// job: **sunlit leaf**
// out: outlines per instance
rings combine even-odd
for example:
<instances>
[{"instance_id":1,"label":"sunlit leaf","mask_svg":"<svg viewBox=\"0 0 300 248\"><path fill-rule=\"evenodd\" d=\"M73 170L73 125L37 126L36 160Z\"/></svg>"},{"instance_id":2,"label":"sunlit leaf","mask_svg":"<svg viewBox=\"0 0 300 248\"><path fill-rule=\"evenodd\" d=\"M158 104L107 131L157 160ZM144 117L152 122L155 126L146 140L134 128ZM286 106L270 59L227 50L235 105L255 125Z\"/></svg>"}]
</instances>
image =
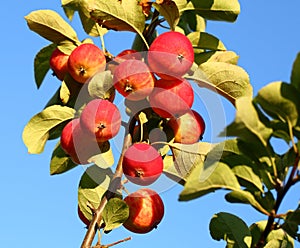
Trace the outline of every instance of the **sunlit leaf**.
<instances>
[{"instance_id":1,"label":"sunlit leaf","mask_svg":"<svg viewBox=\"0 0 300 248\"><path fill-rule=\"evenodd\" d=\"M180 194L179 199L181 201L186 201L191 200L197 198L214 191L218 189L230 189L228 190L240 189L240 186L236 177L232 171L229 166L221 162L216 162L211 164L205 169L205 162L202 166L200 165L196 166L188 177L185 184L184 189Z\"/></svg>"},{"instance_id":2,"label":"sunlit leaf","mask_svg":"<svg viewBox=\"0 0 300 248\"><path fill-rule=\"evenodd\" d=\"M45 144L49 137L49 132L54 128L60 124L68 120L74 118L75 110L71 108L57 105L53 105L48 107L41 112L32 117L28 123L25 127L23 131L22 137L25 144L27 148L29 153L33 154L37 154L43 152Z\"/></svg>"},{"instance_id":3,"label":"sunlit leaf","mask_svg":"<svg viewBox=\"0 0 300 248\"><path fill-rule=\"evenodd\" d=\"M61 174L66 172L77 166L71 159L62 149L59 142L58 143L54 149L51 157L50 168L50 175L52 175Z\"/></svg>"},{"instance_id":4,"label":"sunlit leaf","mask_svg":"<svg viewBox=\"0 0 300 248\"><path fill-rule=\"evenodd\" d=\"M104 231L109 231L116 228L120 226L128 219L129 215L129 208L127 204L122 200L118 198L113 198L108 201L108 202L105 207L102 214L103 218L105 224Z\"/></svg>"},{"instance_id":5,"label":"sunlit leaf","mask_svg":"<svg viewBox=\"0 0 300 248\"><path fill-rule=\"evenodd\" d=\"M213 239L220 241L220 240L224 240L228 243L226 247L239 248L250 248L252 239L250 231L245 222L240 218L232 214L224 212L220 212L222 213L215 214L211 220L209 225L210 233Z\"/></svg>"},{"instance_id":6,"label":"sunlit leaf","mask_svg":"<svg viewBox=\"0 0 300 248\"><path fill-rule=\"evenodd\" d=\"M246 184L251 184L259 190L259 191L264 192L263 190L263 186L260 177L254 171L253 167L255 167L255 164L250 159L245 156L241 155L232 155L230 156L225 157L227 158L222 158L223 163L224 162L232 168L232 170L236 176L240 179L240 183L241 185L246 187L248 185ZM242 182L246 182L245 186Z\"/></svg>"},{"instance_id":7,"label":"sunlit leaf","mask_svg":"<svg viewBox=\"0 0 300 248\"><path fill-rule=\"evenodd\" d=\"M204 32L193 32L187 35L188 38L191 42L193 46L195 53L197 52L197 49L214 50L226 50L226 48L222 41L220 40L216 37L208 33Z\"/></svg>"},{"instance_id":8,"label":"sunlit leaf","mask_svg":"<svg viewBox=\"0 0 300 248\"><path fill-rule=\"evenodd\" d=\"M223 62L235 65L237 65L239 57L235 52L231 51L208 51L196 54L195 55L195 61L198 65L203 63L206 62Z\"/></svg>"},{"instance_id":9,"label":"sunlit leaf","mask_svg":"<svg viewBox=\"0 0 300 248\"><path fill-rule=\"evenodd\" d=\"M36 55L34 61L34 75L37 88L41 88L40 87L46 75L50 68L50 66L49 61L53 51L55 50L56 46L55 44L51 44L41 49Z\"/></svg>"},{"instance_id":10,"label":"sunlit leaf","mask_svg":"<svg viewBox=\"0 0 300 248\"><path fill-rule=\"evenodd\" d=\"M109 99L115 92L113 85L112 73L109 70L107 71L100 72L94 75L90 80L88 84L88 91L90 96L94 98Z\"/></svg>"},{"instance_id":11,"label":"sunlit leaf","mask_svg":"<svg viewBox=\"0 0 300 248\"><path fill-rule=\"evenodd\" d=\"M267 147L268 141L272 133L272 129L265 126L259 119L257 112L252 103L252 97L242 97L236 100L236 110L237 108L235 120L227 127L225 131L221 133L222 136L226 135L227 136L237 136L242 140L249 143L251 142L254 144L262 145L263 147Z\"/></svg>"},{"instance_id":12,"label":"sunlit leaf","mask_svg":"<svg viewBox=\"0 0 300 248\"><path fill-rule=\"evenodd\" d=\"M293 66L291 76L291 84L300 91L300 53L298 53L296 58L293 64Z\"/></svg>"},{"instance_id":13,"label":"sunlit leaf","mask_svg":"<svg viewBox=\"0 0 300 248\"><path fill-rule=\"evenodd\" d=\"M133 0L121 0L123 1L115 0L109 1L98 1L93 3L95 4L90 5L91 11L91 17L102 27L109 29L120 31L129 31L138 33L143 40L144 38L142 34L145 26L145 17L142 11L142 7L138 3L136 0L132 1ZM147 43L144 39L143 42Z\"/></svg>"},{"instance_id":14,"label":"sunlit leaf","mask_svg":"<svg viewBox=\"0 0 300 248\"><path fill-rule=\"evenodd\" d=\"M233 190L233 191L228 193L225 197L228 202L235 203L239 203L248 204L252 205L255 209L262 213L267 215L269 214L267 210L264 209L250 192L241 190Z\"/></svg>"},{"instance_id":15,"label":"sunlit leaf","mask_svg":"<svg viewBox=\"0 0 300 248\"><path fill-rule=\"evenodd\" d=\"M200 87L204 87L214 91L218 93L234 104L237 99L243 96L252 96L252 88L250 82L249 75L241 67L231 64L223 62L206 62L199 65L199 67L192 76L187 76L186 78L196 81Z\"/></svg>"},{"instance_id":16,"label":"sunlit leaf","mask_svg":"<svg viewBox=\"0 0 300 248\"><path fill-rule=\"evenodd\" d=\"M89 164L90 163L94 163L98 166L104 169L105 169L112 166L114 163L114 158L111 147L109 141L105 142L103 142L103 143L99 145L99 154L97 154L88 159Z\"/></svg>"},{"instance_id":17,"label":"sunlit leaf","mask_svg":"<svg viewBox=\"0 0 300 248\"><path fill-rule=\"evenodd\" d=\"M190 144L184 144L174 143L170 144L174 159L174 165L176 170L178 174L182 179L186 179L191 172L194 167L197 166L201 166L201 165L204 160L207 153L212 149L213 145L209 143L203 142L199 142L194 144L188 145Z\"/></svg>"},{"instance_id":18,"label":"sunlit leaf","mask_svg":"<svg viewBox=\"0 0 300 248\"><path fill-rule=\"evenodd\" d=\"M32 12L28 15L25 18L30 29L50 41L57 44L65 40L70 40L76 44L80 43L78 40L77 35L73 28L56 12L51 10L38 10Z\"/></svg>"},{"instance_id":19,"label":"sunlit leaf","mask_svg":"<svg viewBox=\"0 0 300 248\"><path fill-rule=\"evenodd\" d=\"M113 173L111 169L103 169L95 165L91 165L93 166L88 167L82 176L79 183L78 192L78 204L83 214L87 219L91 220L92 214L91 207L96 209L99 205L102 197L107 190L112 177Z\"/></svg>"},{"instance_id":20,"label":"sunlit leaf","mask_svg":"<svg viewBox=\"0 0 300 248\"><path fill-rule=\"evenodd\" d=\"M90 13L90 6L92 6L94 2L95 1L87 0L62 0L62 6L65 12L65 13L71 21L73 17L75 12L77 11L79 15L84 31L89 35L96 37L100 35L104 35L107 31L108 30L104 28L99 26L96 22L96 21L91 18Z\"/></svg>"},{"instance_id":21,"label":"sunlit leaf","mask_svg":"<svg viewBox=\"0 0 300 248\"><path fill-rule=\"evenodd\" d=\"M281 247L290 248L294 248L294 241L292 237L282 229L280 228L281 229L273 230L272 230L266 239L266 246L265 244L264 248L283 248Z\"/></svg>"},{"instance_id":22,"label":"sunlit leaf","mask_svg":"<svg viewBox=\"0 0 300 248\"><path fill-rule=\"evenodd\" d=\"M240 5L238 0L234 0L226 1L222 0L206 1L192 0L185 8L185 10L193 10L198 14L209 20L214 20L225 21L234 22L237 18L240 12Z\"/></svg>"},{"instance_id":23,"label":"sunlit leaf","mask_svg":"<svg viewBox=\"0 0 300 248\"><path fill-rule=\"evenodd\" d=\"M286 83L280 82L273 82L262 88L258 93L254 101L259 104L265 111L273 117L285 122L293 127L297 125L299 116L300 100L299 96L299 92L291 85Z\"/></svg>"},{"instance_id":24,"label":"sunlit leaf","mask_svg":"<svg viewBox=\"0 0 300 248\"><path fill-rule=\"evenodd\" d=\"M163 16L168 23L171 29L171 30L175 30L175 28L177 25L179 21L180 16L179 14L179 10L175 2L171 1L169 2L165 2L165 0L162 4L158 4L154 2L152 5L160 14L162 16Z\"/></svg>"}]
</instances>

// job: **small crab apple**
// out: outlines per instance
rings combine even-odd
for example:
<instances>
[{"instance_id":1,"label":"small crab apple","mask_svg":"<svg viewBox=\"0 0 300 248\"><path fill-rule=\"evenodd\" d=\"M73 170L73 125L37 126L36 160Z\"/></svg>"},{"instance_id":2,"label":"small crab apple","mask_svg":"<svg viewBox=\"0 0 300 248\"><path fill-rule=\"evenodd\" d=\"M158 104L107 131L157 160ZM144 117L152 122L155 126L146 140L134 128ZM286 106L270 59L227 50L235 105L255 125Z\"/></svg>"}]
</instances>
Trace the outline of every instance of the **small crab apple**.
<instances>
[{"instance_id":1,"label":"small crab apple","mask_svg":"<svg viewBox=\"0 0 300 248\"><path fill-rule=\"evenodd\" d=\"M161 221L164 215L164 205L162 200L158 193L151 189L147 188L141 188L135 192L128 195L124 200L129 207L129 216L123 225L126 229L132 232L142 234L147 233L153 230Z\"/></svg>"},{"instance_id":2,"label":"small crab apple","mask_svg":"<svg viewBox=\"0 0 300 248\"><path fill-rule=\"evenodd\" d=\"M80 125L83 131L96 138L97 142L103 142L108 140L116 136L119 131L121 124L121 115L119 110L116 105L111 102L107 100L99 99L94 99L89 102L84 108L80 116Z\"/></svg>"},{"instance_id":3,"label":"small crab apple","mask_svg":"<svg viewBox=\"0 0 300 248\"><path fill-rule=\"evenodd\" d=\"M59 80L63 81L65 76L68 72L68 63L69 55L62 53L57 47L52 53L49 61L50 67L53 71L55 75Z\"/></svg>"},{"instance_id":4,"label":"small crab apple","mask_svg":"<svg viewBox=\"0 0 300 248\"><path fill-rule=\"evenodd\" d=\"M133 183L144 186L149 185L156 181L162 173L163 169L163 161L161 156L155 148L148 144L144 143L138 142L129 147L124 154L123 162L122 165L123 171L127 179Z\"/></svg>"},{"instance_id":5,"label":"small crab apple","mask_svg":"<svg viewBox=\"0 0 300 248\"><path fill-rule=\"evenodd\" d=\"M101 143L97 142L95 138L86 134L86 133L82 131L80 124L80 118L75 118L66 124L62 131L60 139L60 143L62 148L70 157L74 163L79 164L89 164L88 160L93 156L101 153Z\"/></svg>"},{"instance_id":6,"label":"small crab apple","mask_svg":"<svg viewBox=\"0 0 300 248\"><path fill-rule=\"evenodd\" d=\"M90 220L86 217L85 216L81 210L78 204L77 210L79 219L87 226L89 226L90 222Z\"/></svg>"},{"instance_id":7,"label":"small crab apple","mask_svg":"<svg viewBox=\"0 0 300 248\"><path fill-rule=\"evenodd\" d=\"M125 61L126 60L142 60L142 58L143 58L141 53L133 49L126 49L124 50L117 55L114 59L115 62L120 63Z\"/></svg>"},{"instance_id":8,"label":"small crab apple","mask_svg":"<svg viewBox=\"0 0 300 248\"><path fill-rule=\"evenodd\" d=\"M193 103L194 99L194 92L192 87L190 83L186 80L182 78L183 79L175 79L171 80L161 79L156 81L154 90L152 92L149 97L149 101L150 105L155 113L156 113L163 118L179 117L189 111Z\"/></svg>"},{"instance_id":9,"label":"small crab apple","mask_svg":"<svg viewBox=\"0 0 300 248\"><path fill-rule=\"evenodd\" d=\"M153 74L151 73L149 68L143 61L130 59L131 60L126 60L118 65L115 70L113 79L114 85L116 89L119 93L125 97L130 100L136 101L141 100L147 97L152 91L154 87L155 80Z\"/></svg>"},{"instance_id":10,"label":"small crab apple","mask_svg":"<svg viewBox=\"0 0 300 248\"><path fill-rule=\"evenodd\" d=\"M182 76L189 71L194 61L194 52L193 47L189 39L183 34L179 32L174 31L170 31L161 34L156 38L150 46L147 57L149 66L153 72L162 78L167 79L177 78Z\"/></svg>"},{"instance_id":11,"label":"small crab apple","mask_svg":"<svg viewBox=\"0 0 300 248\"><path fill-rule=\"evenodd\" d=\"M106 59L104 54L102 50L97 46L93 44L89 43L84 43L75 48L70 55L68 61L68 67L70 75L79 83L86 83L88 79L100 71L104 71L106 64Z\"/></svg>"},{"instance_id":12,"label":"small crab apple","mask_svg":"<svg viewBox=\"0 0 300 248\"><path fill-rule=\"evenodd\" d=\"M192 144L198 142L202 137L204 133L205 129L205 123L202 117L199 113L194 110L192 110L177 118L173 118L168 121L168 126L170 126L174 133L174 141L179 143L186 144Z\"/></svg>"}]
</instances>

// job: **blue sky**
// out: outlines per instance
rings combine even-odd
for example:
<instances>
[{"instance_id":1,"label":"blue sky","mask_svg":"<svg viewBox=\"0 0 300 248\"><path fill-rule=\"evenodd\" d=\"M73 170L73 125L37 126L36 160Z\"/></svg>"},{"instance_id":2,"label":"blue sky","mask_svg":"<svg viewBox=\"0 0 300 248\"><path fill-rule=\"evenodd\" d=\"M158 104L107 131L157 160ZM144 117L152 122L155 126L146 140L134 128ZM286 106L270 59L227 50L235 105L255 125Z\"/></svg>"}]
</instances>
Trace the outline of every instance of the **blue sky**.
<instances>
[{"instance_id":1,"label":"blue sky","mask_svg":"<svg viewBox=\"0 0 300 248\"><path fill-rule=\"evenodd\" d=\"M0 43L1 55L0 65L2 70L1 81L2 118L0 123L1 151L2 158L0 178L1 201L0 210L0 247L45 247L63 247L67 248L79 247L86 231L77 216L77 187L83 168L79 166L75 169L61 176L49 176L49 162L54 143L49 143L42 155L29 155L21 139L23 127L32 116L41 110L44 105L59 85L58 81L49 74L40 90L36 89L33 74L33 58L40 49L49 43L28 29L24 17L33 10L42 9L52 9L63 14L59 1L43 0L45 1L29 0L27 1L4 1L1 5L2 12L0 17L2 34ZM220 38L229 50L233 50L240 55L239 64L249 73L255 93L263 86L270 82L280 80L288 82L293 61L300 49L299 14L300 4L299 0L282 1L272 0L241 0L241 13L236 23L209 22L206 30ZM226 243L213 241L208 230L209 221L214 213L226 211L239 215L249 224L264 218L249 206L239 205L230 205L225 202L222 191L204 197L190 202L177 202L178 195L183 188L175 186L162 193L166 209L165 216L158 229L146 235L138 235L132 234L122 228L117 229L108 235L103 236L103 244L110 243L132 235L132 240L116 247L163 247L167 246L175 248L184 247L224 247ZM114 32L106 37L106 44L111 53L116 54L122 50L130 47L133 39L132 34ZM282 209L295 208L299 199L299 184L289 193ZM225 116L228 123L234 118L233 106L224 101ZM85 38L76 20L73 24L81 39ZM277 144L278 150L282 144ZM294 247L300 247L298 242Z\"/></svg>"}]
</instances>

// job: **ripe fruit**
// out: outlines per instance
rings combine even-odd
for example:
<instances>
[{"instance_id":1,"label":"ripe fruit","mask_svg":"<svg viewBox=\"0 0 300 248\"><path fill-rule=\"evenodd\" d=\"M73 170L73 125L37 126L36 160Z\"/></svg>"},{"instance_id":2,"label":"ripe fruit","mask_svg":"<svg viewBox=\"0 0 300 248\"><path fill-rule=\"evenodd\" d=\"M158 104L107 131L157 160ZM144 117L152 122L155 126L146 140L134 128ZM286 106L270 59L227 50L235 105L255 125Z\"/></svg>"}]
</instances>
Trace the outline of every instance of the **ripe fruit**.
<instances>
[{"instance_id":1,"label":"ripe fruit","mask_svg":"<svg viewBox=\"0 0 300 248\"><path fill-rule=\"evenodd\" d=\"M160 196L153 190L146 188L142 188L131 194L127 196L124 200L129 207L129 216L123 225L127 229L135 233L145 233L149 232L155 228L161 221L164 215L164 205L162 200Z\"/></svg>"},{"instance_id":2,"label":"ripe fruit","mask_svg":"<svg viewBox=\"0 0 300 248\"><path fill-rule=\"evenodd\" d=\"M173 118L168 121L168 124L172 129L174 133L174 141L179 143L186 144L192 144L198 142L200 138L201 140L203 134L205 130L205 123L201 115L195 111L191 110L178 118Z\"/></svg>"},{"instance_id":3,"label":"ripe fruit","mask_svg":"<svg viewBox=\"0 0 300 248\"><path fill-rule=\"evenodd\" d=\"M89 226L90 222L84 215L80 209L79 204L77 208L78 216L83 223L87 226Z\"/></svg>"},{"instance_id":4,"label":"ripe fruit","mask_svg":"<svg viewBox=\"0 0 300 248\"><path fill-rule=\"evenodd\" d=\"M150 105L157 114L163 118L179 117L189 111L193 103L194 99L194 92L191 85L187 80L183 79L177 79L169 80L161 79L156 82L155 87L151 94L149 98Z\"/></svg>"},{"instance_id":5,"label":"ripe fruit","mask_svg":"<svg viewBox=\"0 0 300 248\"><path fill-rule=\"evenodd\" d=\"M57 47L52 53L49 61L50 67L53 71L56 77L62 81L63 81L65 76L68 72L68 61L69 55L62 53Z\"/></svg>"},{"instance_id":6,"label":"ripe fruit","mask_svg":"<svg viewBox=\"0 0 300 248\"><path fill-rule=\"evenodd\" d=\"M93 44L89 43L85 43L75 48L70 55L68 61L68 66L70 75L77 81L80 83L84 83L90 78L98 72L104 70L106 65L106 59L103 52L100 48Z\"/></svg>"},{"instance_id":7,"label":"ripe fruit","mask_svg":"<svg viewBox=\"0 0 300 248\"><path fill-rule=\"evenodd\" d=\"M136 184L146 186L144 185L149 185L156 181L161 174L163 170L163 162L162 158L156 149L150 145L146 143L135 143L128 148L124 155L123 164L122 162L123 171L127 179L132 182Z\"/></svg>"},{"instance_id":8,"label":"ripe fruit","mask_svg":"<svg viewBox=\"0 0 300 248\"><path fill-rule=\"evenodd\" d=\"M120 63L124 62L126 60L142 60L142 54L139 52L133 49L128 49L124 50L117 55L114 59L115 62Z\"/></svg>"},{"instance_id":9,"label":"ripe fruit","mask_svg":"<svg viewBox=\"0 0 300 248\"><path fill-rule=\"evenodd\" d=\"M83 131L96 138L97 142L103 142L108 140L116 136L119 131L121 124L121 116L120 112L116 106L108 100L98 99L94 99L87 104L84 108L81 114L80 119L80 125Z\"/></svg>"},{"instance_id":10,"label":"ripe fruit","mask_svg":"<svg viewBox=\"0 0 300 248\"><path fill-rule=\"evenodd\" d=\"M152 91L154 87L154 78L149 68L143 61L137 60L126 60L118 65L114 72L114 80L113 78L114 85L117 91L125 97L130 100L136 101L141 100L147 97Z\"/></svg>"},{"instance_id":11,"label":"ripe fruit","mask_svg":"<svg viewBox=\"0 0 300 248\"><path fill-rule=\"evenodd\" d=\"M194 59L194 54L193 47L190 41L184 34L177 32L173 31L169 31L162 34L157 37L150 46L148 54L148 64L152 71L162 78L170 80L174 78L178 78L182 76L189 71L193 63Z\"/></svg>"},{"instance_id":12,"label":"ripe fruit","mask_svg":"<svg viewBox=\"0 0 300 248\"><path fill-rule=\"evenodd\" d=\"M94 137L90 136L83 132L80 126L80 122L79 118L77 118L72 120L63 128L60 139L60 143L62 148L71 158L74 163L79 164L89 164L88 159L97 154L101 153L100 145Z\"/></svg>"}]
</instances>

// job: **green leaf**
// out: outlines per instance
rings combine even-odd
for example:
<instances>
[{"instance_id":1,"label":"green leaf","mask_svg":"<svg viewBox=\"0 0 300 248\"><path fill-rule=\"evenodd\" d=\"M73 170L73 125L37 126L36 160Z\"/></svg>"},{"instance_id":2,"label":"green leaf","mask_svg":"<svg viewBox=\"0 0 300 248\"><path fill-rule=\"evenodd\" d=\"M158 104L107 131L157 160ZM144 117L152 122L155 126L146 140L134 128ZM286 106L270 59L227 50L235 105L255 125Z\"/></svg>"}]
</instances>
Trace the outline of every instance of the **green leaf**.
<instances>
[{"instance_id":1,"label":"green leaf","mask_svg":"<svg viewBox=\"0 0 300 248\"><path fill-rule=\"evenodd\" d=\"M220 40L216 37L208 33L204 32L192 32L187 35L188 38L191 42L193 46L195 52L196 54L198 49L217 50L226 50L226 48L222 41Z\"/></svg>"},{"instance_id":2,"label":"green leaf","mask_svg":"<svg viewBox=\"0 0 300 248\"><path fill-rule=\"evenodd\" d=\"M224 21L233 22L236 20L240 12L240 5L238 0L232 0L228 1L220 0L209 0L205 1L193 0L186 6L185 10L193 10L198 14L205 18L205 19L212 20Z\"/></svg>"},{"instance_id":3,"label":"green leaf","mask_svg":"<svg viewBox=\"0 0 300 248\"><path fill-rule=\"evenodd\" d=\"M122 200L118 198L113 198L108 201L108 202L105 207L102 214L103 218L105 224L104 231L110 231L120 226L128 219L129 215L129 208L127 204Z\"/></svg>"},{"instance_id":4,"label":"green leaf","mask_svg":"<svg viewBox=\"0 0 300 248\"><path fill-rule=\"evenodd\" d=\"M78 204L82 212L87 219L92 220L92 214L90 206L94 208L94 209L98 207L101 199L107 190L113 175L112 169L103 169L95 165L91 165L93 166L88 167L82 176L79 183L78 192Z\"/></svg>"},{"instance_id":5,"label":"green leaf","mask_svg":"<svg viewBox=\"0 0 300 248\"><path fill-rule=\"evenodd\" d=\"M294 242L293 238L288 235L282 228L276 230L272 230L266 239L266 246L265 244L264 248L281 248L283 247L288 248L294 248Z\"/></svg>"},{"instance_id":6,"label":"green leaf","mask_svg":"<svg viewBox=\"0 0 300 248\"><path fill-rule=\"evenodd\" d=\"M61 84L60 91L60 96L61 102L65 105L67 104L70 99L70 94L71 94L69 89L65 81L64 80Z\"/></svg>"},{"instance_id":7,"label":"green leaf","mask_svg":"<svg viewBox=\"0 0 300 248\"><path fill-rule=\"evenodd\" d=\"M72 169L77 166L71 159L63 150L60 145L60 142L58 142L58 143L54 149L51 157L50 168L50 175L62 174Z\"/></svg>"},{"instance_id":8,"label":"green leaf","mask_svg":"<svg viewBox=\"0 0 300 248\"><path fill-rule=\"evenodd\" d=\"M250 231L246 224L243 220L236 216L232 214L224 212L219 213L214 215L210 222L209 227L212 238L219 241L222 239L228 243L226 247L239 248L250 248L252 239Z\"/></svg>"},{"instance_id":9,"label":"green leaf","mask_svg":"<svg viewBox=\"0 0 300 248\"><path fill-rule=\"evenodd\" d=\"M109 141L106 141L99 145L99 149L100 153L89 158L88 161L90 163L94 163L98 166L104 169L111 167L114 163L114 158L111 147Z\"/></svg>"},{"instance_id":10,"label":"green leaf","mask_svg":"<svg viewBox=\"0 0 300 248\"><path fill-rule=\"evenodd\" d=\"M268 128L261 122L259 118L256 110L252 103L252 99L249 97L242 97L236 100L236 116L234 122L229 125L224 132L221 133L222 136L236 136L247 143L251 143L265 147L269 146L268 145L268 141L272 133L272 129Z\"/></svg>"},{"instance_id":11,"label":"green leaf","mask_svg":"<svg viewBox=\"0 0 300 248\"><path fill-rule=\"evenodd\" d=\"M181 16L180 19L180 23L179 21L178 27L182 28L184 30L185 34L188 34L193 31L204 32L206 28L206 20L202 17L198 15L193 11L184 11Z\"/></svg>"},{"instance_id":12,"label":"green leaf","mask_svg":"<svg viewBox=\"0 0 300 248\"><path fill-rule=\"evenodd\" d=\"M73 29L57 12L50 10L38 10L32 12L28 15L25 18L30 29L46 39L52 42L57 44L65 40L70 40L75 44L79 44L76 32Z\"/></svg>"},{"instance_id":13,"label":"green leaf","mask_svg":"<svg viewBox=\"0 0 300 248\"><path fill-rule=\"evenodd\" d=\"M72 52L77 46L72 42L68 40L63 40L65 41L60 42L57 46L58 49L62 52L67 55L70 55Z\"/></svg>"},{"instance_id":14,"label":"green leaf","mask_svg":"<svg viewBox=\"0 0 300 248\"><path fill-rule=\"evenodd\" d=\"M297 209L294 211L289 211L286 216L285 219L285 221L282 226L282 229L285 231L292 237L299 242L300 242L300 232L299 228L300 224L300 204Z\"/></svg>"},{"instance_id":15,"label":"green leaf","mask_svg":"<svg viewBox=\"0 0 300 248\"><path fill-rule=\"evenodd\" d=\"M55 50L56 46L55 44L51 44L41 49L36 55L34 61L34 72L35 82L36 84L38 89L39 89L46 75L50 68L50 66L49 61L53 51Z\"/></svg>"},{"instance_id":16,"label":"green leaf","mask_svg":"<svg viewBox=\"0 0 300 248\"><path fill-rule=\"evenodd\" d=\"M169 144L171 148L173 154L174 160L174 166L176 170L179 177L183 179L186 179L189 175L194 167L201 165L204 161L207 154L211 149L212 148L212 144L204 142L197 142L199 143L191 144L183 144L175 143Z\"/></svg>"},{"instance_id":17,"label":"green leaf","mask_svg":"<svg viewBox=\"0 0 300 248\"><path fill-rule=\"evenodd\" d=\"M54 128L60 124L64 122L73 118L75 113L74 109L57 105L53 105L48 107L41 112L32 117L28 123L25 127L22 135L23 141L27 148L29 153L34 154L38 154L43 152L45 144L49 137L49 132Z\"/></svg>"},{"instance_id":18,"label":"green leaf","mask_svg":"<svg viewBox=\"0 0 300 248\"><path fill-rule=\"evenodd\" d=\"M96 37L100 35L105 35L103 34L107 33L107 29L99 26L91 17L90 14L90 6L92 6L93 2L94 1L86 0L62 0L62 6L65 12L65 13L71 21L73 17L75 12L78 11L78 12L84 31L89 35Z\"/></svg>"},{"instance_id":19,"label":"green leaf","mask_svg":"<svg viewBox=\"0 0 300 248\"><path fill-rule=\"evenodd\" d=\"M174 1L176 5L179 10L179 12L182 12L187 5L188 1L186 0L173 0L173 3Z\"/></svg>"},{"instance_id":20,"label":"green leaf","mask_svg":"<svg viewBox=\"0 0 300 248\"><path fill-rule=\"evenodd\" d=\"M232 155L222 159L222 161L226 163L232 170L236 176L240 179L239 181L241 185L247 187L249 183L250 184L252 185L261 192L264 193L263 188L263 186L260 178L254 171L255 164L250 159L245 156L241 155Z\"/></svg>"},{"instance_id":21,"label":"green leaf","mask_svg":"<svg viewBox=\"0 0 300 248\"><path fill-rule=\"evenodd\" d=\"M233 191L226 194L225 198L228 202L233 203L238 203L249 204L255 208L257 210L262 213L266 215L269 215L268 211L264 209L251 193L247 191L241 190L233 190Z\"/></svg>"},{"instance_id":22,"label":"green leaf","mask_svg":"<svg viewBox=\"0 0 300 248\"><path fill-rule=\"evenodd\" d=\"M188 177L185 184L184 189L180 194L179 199L181 201L186 201L191 200L197 198L214 191L218 189L230 189L228 190L241 189L237 179L232 171L229 166L221 162L215 162L207 165L200 164L193 169L191 173Z\"/></svg>"},{"instance_id":23,"label":"green leaf","mask_svg":"<svg viewBox=\"0 0 300 248\"><path fill-rule=\"evenodd\" d=\"M109 1L96 1L92 7L91 16L100 26L109 29L120 31L129 31L138 33L146 44L147 43L142 34L145 26L145 17L142 11L142 7L138 3L137 1L127 0L117 1L119 0L113 0Z\"/></svg>"},{"instance_id":24,"label":"green leaf","mask_svg":"<svg viewBox=\"0 0 300 248\"><path fill-rule=\"evenodd\" d=\"M260 90L259 90L258 94L255 99L255 102L259 104L263 109L265 111L270 115L275 118L280 120L294 127L297 125L299 116L299 109L300 103L299 92L291 85L286 83L280 82L273 82L264 87Z\"/></svg>"},{"instance_id":25,"label":"green leaf","mask_svg":"<svg viewBox=\"0 0 300 248\"><path fill-rule=\"evenodd\" d=\"M231 51L206 51L201 53L195 54L195 63L197 63L199 65L205 62L223 62L235 65L237 65L239 57L235 52Z\"/></svg>"},{"instance_id":26,"label":"green leaf","mask_svg":"<svg viewBox=\"0 0 300 248\"><path fill-rule=\"evenodd\" d=\"M92 77L88 84L88 91L90 96L94 98L109 99L114 93L115 95L115 89L113 85L112 73L108 69L108 71L99 72Z\"/></svg>"},{"instance_id":27,"label":"green leaf","mask_svg":"<svg viewBox=\"0 0 300 248\"><path fill-rule=\"evenodd\" d=\"M169 2L164 2L161 4L156 3L152 3L152 6L159 12L161 16L163 16L168 23L170 27L170 29L174 31L179 21L180 16L179 14L179 10L175 2L171 1Z\"/></svg>"},{"instance_id":28,"label":"green leaf","mask_svg":"<svg viewBox=\"0 0 300 248\"><path fill-rule=\"evenodd\" d=\"M228 100L234 105L237 99L243 96L252 96L252 88L250 84L249 75L241 67L223 62L206 62L201 64L192 76L187 76L186 78L196 81L200 87L204 87L217 92Z\"/></svg>"},{"instance_id":29,"label":"green leaf","mask_svg":"<svg viewBox=\"0 0 300 248\"><path fill-rule=\"evenodd\" d=\"M299 52L296 57L295 62L294 60L291 76L291 84L300 91L300 52Z\"/></svg>"}]
</instances>

